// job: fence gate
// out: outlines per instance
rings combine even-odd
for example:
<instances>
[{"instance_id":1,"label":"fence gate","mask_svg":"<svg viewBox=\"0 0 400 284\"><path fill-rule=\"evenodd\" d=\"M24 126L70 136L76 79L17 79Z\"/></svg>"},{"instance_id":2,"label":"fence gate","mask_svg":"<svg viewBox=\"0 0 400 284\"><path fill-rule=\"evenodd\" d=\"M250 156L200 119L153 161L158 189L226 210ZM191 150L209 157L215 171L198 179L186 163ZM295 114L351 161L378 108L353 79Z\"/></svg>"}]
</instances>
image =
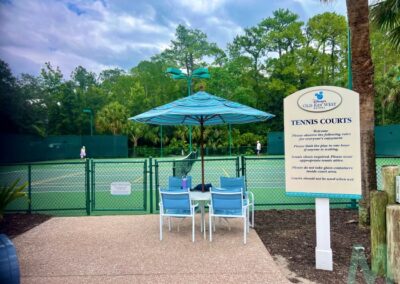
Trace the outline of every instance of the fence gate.
<instances>
[{"instance_id":1,"label":"fence gate","mask_svg":"<svg viewBox=\"0 0 400 284\"><path fill-rule=\"evenodd\" d=\"M90 167L91 207L91 211L124 211L128 212L135 211L146 213L148 209L147 186L147 160L139 161L118 161L96 160L91 160Z\"/></svg>"},{"instance_id":2,"label":"fence gate","mask_svg":"<svg viewBox=\"0 0 400 284\"><path fill-rule=\"evenodd\" d=\"M151 213L159 210L159 187L163 188L167 188L168 184L168 178L173 175L174 169L180 163L187 163L190 161L194 162L188 175L192 177L192 188L201 183L202 178L201 175L201 158L193 159L180 160L176 159L172 160L154 160L154 185L151 185L152 189L152 202ZM215 187L219 187L219 180L221 176L232 177L236 177L240 176L239 157L231 157L227 158L205 158L205 183L210 184ZM150 164L152 164L151 160Z\"/></svg>"}]
</instances>

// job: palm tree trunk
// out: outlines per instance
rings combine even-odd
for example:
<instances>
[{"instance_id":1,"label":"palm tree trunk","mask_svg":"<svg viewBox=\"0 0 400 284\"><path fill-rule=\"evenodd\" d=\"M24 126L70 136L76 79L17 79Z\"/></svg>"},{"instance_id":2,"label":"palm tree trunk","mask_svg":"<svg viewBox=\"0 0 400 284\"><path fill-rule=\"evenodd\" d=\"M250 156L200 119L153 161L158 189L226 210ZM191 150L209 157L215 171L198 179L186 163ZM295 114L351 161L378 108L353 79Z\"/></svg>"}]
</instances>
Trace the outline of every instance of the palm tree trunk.
<instances>
[{"instance_id":1,"label":"palm tree trunk","mask_svg":"<svg viewBox=\"0 0 400 284\"><path fill-rule=\"evenodd\" d=\"M374 131L375 118L374 117L374 97L373 80L374 72L370 49L369 34L369 13L368 0L346 0L349 23L351 34L352 61L353 83L354 90L360 94L360 117L361 139L361 159L362 181L362 193L363 197L359 204L359 226L367 226L369 223L370 195L370 191L377 189L376 176L375 150Z\"/></svg>"}]
</instances>

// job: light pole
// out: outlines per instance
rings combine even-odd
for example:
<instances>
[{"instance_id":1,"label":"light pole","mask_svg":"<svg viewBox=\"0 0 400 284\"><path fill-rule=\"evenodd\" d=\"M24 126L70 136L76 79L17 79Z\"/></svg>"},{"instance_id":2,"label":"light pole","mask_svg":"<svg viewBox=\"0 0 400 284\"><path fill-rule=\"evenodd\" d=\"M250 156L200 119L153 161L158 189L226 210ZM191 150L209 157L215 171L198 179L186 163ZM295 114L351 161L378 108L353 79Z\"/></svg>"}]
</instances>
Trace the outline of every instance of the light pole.
<instances>
[{"instance_id":1,"label":"light pole","mask_svg":"<svg viewBox=\"0 0 400 284\"><path fill-rule=\"evenodd\" d=\"M169 67L166 72L166 73L171 74L173 79L187 79L188 96L192 95L191 94L191 87L192 79L195 78L206 79L210 78L210 75L208 71L208 68L200 68L193 70L192 74L187 74L183 73L180 69ZM189 151L192 152L192 128L193 127L189 126Z\"/></svg>"},{"instance_id":2,"label":"light pole","mask_svg":"<svg viewBox=\"0 0 400 284\"><path fill-rule=\"evenodd\" d=\"M84 113L89 113L90 117L90 128L91 136L93 136L93 113L92 109L88 108L84 109L83 110Z\"/></svg>"}]
</instances>

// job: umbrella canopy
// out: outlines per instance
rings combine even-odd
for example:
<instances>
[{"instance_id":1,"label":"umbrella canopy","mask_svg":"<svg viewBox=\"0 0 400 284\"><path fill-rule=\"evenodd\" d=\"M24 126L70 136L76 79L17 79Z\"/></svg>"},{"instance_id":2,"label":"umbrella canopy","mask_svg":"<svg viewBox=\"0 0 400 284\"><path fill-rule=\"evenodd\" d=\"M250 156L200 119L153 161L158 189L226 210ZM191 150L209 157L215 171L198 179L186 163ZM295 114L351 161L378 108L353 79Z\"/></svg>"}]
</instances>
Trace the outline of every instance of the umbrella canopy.
<instances>
[{"instance_id":1,"label":"umbrella canopy","mask_svg":"<svg viewBox=\"0 0 400 284\"><path fill-rule=\"evenodd\" d=\"M270 118L274 117L274 115L234 102L200 91L195 94L169 103L155 108L146 112L129 119L151 124L162 125L200 125L239 124L264 121Z\"/></svg>"},{"instance_id":2,"label":"umbrella canopy","mask_svg":"<svg viewBox=\"0 0 400 284\"><path fill-rule=\"evenodd\" d=\"M201 91L192 95L152 109L146 112L128 119L144 123L160 125L201 125L201 151L202 173L202 183L204 191L204 147L203 138L204 126L208 125L231 124L241 124L264 121L274 117L272 114L255 109L236 102L230 101L210 94L203 91Z\"/></svg>"}]
</instances>

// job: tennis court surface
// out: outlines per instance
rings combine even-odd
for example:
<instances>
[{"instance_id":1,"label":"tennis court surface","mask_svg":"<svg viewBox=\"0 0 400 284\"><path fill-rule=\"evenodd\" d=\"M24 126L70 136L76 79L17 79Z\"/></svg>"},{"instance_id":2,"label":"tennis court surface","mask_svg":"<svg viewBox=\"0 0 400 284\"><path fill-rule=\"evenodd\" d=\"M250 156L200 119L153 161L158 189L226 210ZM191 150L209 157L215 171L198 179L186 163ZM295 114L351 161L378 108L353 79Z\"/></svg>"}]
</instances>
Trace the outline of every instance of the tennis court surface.
<instances>
[{"instance_id":1,"label":"tennis court surface","mask_svg":"<svg viewBox=\"0 0 400 284\"><path fill-rule=\"evenodd\" d=\"M166 226L163 241L159 241L159 215L138 215L131 216L56 217L13 239L19 258L21 273L21 283L149 283L290 283L277 266L254 230L250 230L247 245L243 244L242 223L231 221L231 231L223 224L219 225L211 243L201 237L198 218L196 226L196 243L191 243L191 220L185 220L181 223L179 233L176 227L177 222L170 233Z\"/></svg>"}]
</instances>

